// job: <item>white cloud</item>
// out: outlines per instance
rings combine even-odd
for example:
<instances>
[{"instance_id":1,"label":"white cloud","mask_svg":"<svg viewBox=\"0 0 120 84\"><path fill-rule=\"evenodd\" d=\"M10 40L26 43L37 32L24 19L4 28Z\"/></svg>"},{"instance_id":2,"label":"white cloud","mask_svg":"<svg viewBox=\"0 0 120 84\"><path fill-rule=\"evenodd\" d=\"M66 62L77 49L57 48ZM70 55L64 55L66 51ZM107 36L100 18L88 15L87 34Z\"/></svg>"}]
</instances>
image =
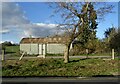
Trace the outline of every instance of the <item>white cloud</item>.
<instances>
[{"instance_id":1,"label":"white cloud","mask_svg":"<svg viewBox=\"0 0 120 84\"><path fill-rule=\"evenodd\" d=\"M4 43L4 41L0 41L0 44Z\"/></svg>"},{"instance_id":2,"label":"white cloud","mask_svg":"<svg viewBox=\"0 0 120 84\"><path fill-rule=\"evenodd\" d=\"M10 33L17 32L17 34L18 38L29 37L31 34L34 37L45 37L50 35L59 34L63 33L64 31L65 30L61 30L58 26L58 24L52 24L36 23L30 23L30 21L26 18L28 17L25 17L23 10L22 11L17 3L17 5L14 3L6 2L2 4L2 16L3 14L2 19L2 30L0 30L0 33L5 33L12 32Z\"/></svg>"},{"instance_id":3,"label":"white cloud","mask_svg":"<svg viewBox=\"0 0 120 84\"><path fill-rule=\"evenodd\" d=\"M24 35L28 37L31 35L34 37L45 37L50 35L59 34L63 33L63 30L60 30L58 26L58 24L49 24L39 23L35 23L33 24L27 25L26 28L28 30L24 30Z\"/></svg>"},{"instance_id":4,"label":"white cloud","mask_svg":"<svg viewBox=\"0 0 120 84\"><path fill-rule=\"evenodd\" d=\"M0 33L4 33L2 34L7 33L10 31L6 29L3 29L5 30L0 29Z\"/></svg>"},{"instance_id":5,"label":"white cloud","mask_svg":"<svg viewBox=\"0 0 120 84\"><path fill-rule=\"evenodd\" d=\"M2 29L3 31L7 29L5 28L9 29L15 27L16 28L18 28L14 26L24 25L22 24L28 24L29 22L25 17L23 12L20 8L19 6L14 3L10 2L6 2L2 3Z\"/></svg>"}]
</instances>

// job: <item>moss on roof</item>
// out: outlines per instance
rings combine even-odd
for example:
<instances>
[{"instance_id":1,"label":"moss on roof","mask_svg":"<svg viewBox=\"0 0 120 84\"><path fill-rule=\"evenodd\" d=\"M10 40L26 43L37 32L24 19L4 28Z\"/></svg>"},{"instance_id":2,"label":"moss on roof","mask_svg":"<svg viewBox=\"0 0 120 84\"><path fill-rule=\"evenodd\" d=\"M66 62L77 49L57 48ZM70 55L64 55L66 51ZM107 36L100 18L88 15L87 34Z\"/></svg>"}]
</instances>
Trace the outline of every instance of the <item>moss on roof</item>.
<instances>
[{"instance_id":1,"label":"moss on roof","mask_svg":"<svg viewBox=\"0 0 120 84\"><path fill-rule=\"evenodd\" d=\"M64 37L56 36L57 37L53 36L55 37L51 37L41 38L23 38L20 42L20 44L31 43L63 43L63 44L67 42L69 38L68 37Z\"/></svg>"}]
</instances>

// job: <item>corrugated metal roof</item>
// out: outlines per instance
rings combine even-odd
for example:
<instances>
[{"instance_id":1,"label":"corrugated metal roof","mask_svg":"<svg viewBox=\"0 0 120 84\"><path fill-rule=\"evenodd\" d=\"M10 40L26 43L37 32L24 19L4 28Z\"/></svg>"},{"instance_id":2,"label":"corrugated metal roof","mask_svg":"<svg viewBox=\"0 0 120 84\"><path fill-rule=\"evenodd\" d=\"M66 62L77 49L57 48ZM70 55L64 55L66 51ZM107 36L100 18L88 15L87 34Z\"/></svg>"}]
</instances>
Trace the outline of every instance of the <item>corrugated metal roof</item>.
<instances>
[{"instance_id":1,"label":"corrugated metal roof","mask_svg":"<svg viewBox=\"0 0 120 84\"><path fill-rule=\"evenodd\" d=\"M31 43L66 43L67 42L69 38L67 37L47 37L45 38L23 38L20 42L20 44Z\"/></svg>"}]
</instances>

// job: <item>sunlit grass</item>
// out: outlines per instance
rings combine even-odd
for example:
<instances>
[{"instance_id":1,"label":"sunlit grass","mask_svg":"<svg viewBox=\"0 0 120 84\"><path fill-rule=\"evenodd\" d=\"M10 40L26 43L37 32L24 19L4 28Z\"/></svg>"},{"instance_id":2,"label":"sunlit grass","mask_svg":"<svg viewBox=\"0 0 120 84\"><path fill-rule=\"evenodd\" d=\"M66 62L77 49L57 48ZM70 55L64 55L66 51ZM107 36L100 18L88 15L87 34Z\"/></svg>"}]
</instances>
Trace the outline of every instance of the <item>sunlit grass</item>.
<instances>
[{"instance_id":1,"label":"sunlit grass","mask_svg":"<svg viewBox=\"0 0 120 84\"><path fill-rule=\"evenodd\" d=\"M20 61L18 60L7 60L2 63L2 72L3 76L80 76L85 77L85 76L89 77L103 75L113 75L113 73L117 73L118 71L118 62L120 62L119 60L110 60L94 59L77 59L79 58L73 59L71 58L69 63L68 64L64 64L63 61L63 59L54 59L50 58L52 59L45 58L47 59L43 59L39 58L41 59L24 59Z\"/></svg>"}]
</instances>

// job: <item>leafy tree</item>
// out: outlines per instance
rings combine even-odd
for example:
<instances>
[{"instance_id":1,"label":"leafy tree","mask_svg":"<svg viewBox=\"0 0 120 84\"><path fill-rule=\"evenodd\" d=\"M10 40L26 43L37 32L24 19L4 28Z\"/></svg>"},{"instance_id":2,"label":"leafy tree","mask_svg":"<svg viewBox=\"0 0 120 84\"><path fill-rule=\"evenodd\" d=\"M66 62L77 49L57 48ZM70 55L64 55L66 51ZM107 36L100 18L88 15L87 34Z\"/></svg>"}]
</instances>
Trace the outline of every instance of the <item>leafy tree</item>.
<instances>
[{"instance_id":1,"label":"leafy tree","mask_svg":"<svg viewBox=\"0 0 120 84\"><path fill-rule=\"evenodd\" d=\"M118 29L118 31L113 35L115 36L111 37L109 44L109 45L111 49L114 48L114 49L118 51L116 52L120 54L119 51L120 53L120 29Z\"/></svg>"},{"instance_id":2,"label":"leafy tree","mask_svg":"<svg viewBox=\"0 0 120 84\"><path fill-rule=\"evenodd\" d=\"M108 38L112 36L116 31L116 30L113 26L112 28L108 28L105 32L104 34L106 38Z\"/></svg>"},{"instance_id":3,"label":"leafy tree","mask_svg":"<svg viewBox=\"0 0 120 84\"><path fill-rule=\"evenodd\" d=\"M111 49L110 45L110 41L114 36L117 32L116 28L113 26L111 27L105 30L107 31L104 32L105 38L104 39L105 45L107 50L110 51Z\"/></svg>"},{"instance_id":4,"label":"leafy tree","mask_svg":"<svg viewBox=\"0 0 120 84\"><path fill-rule=\"evenodd\" d=\"M6 42L2 43L2 45L8 46L12 46L12 43L8 41L4 41Z\"/></svg>"},{"instance_id":5,"label":"leafy tree","mask_svg":"<svg viewBox=\"0 0 120 84\"><path fill-rule=\"evenodd\" d=\"M69 51L71 43L72 43L80 34L82 38L83 35L85 39L86 37L85 41L81 40L84 42L87 42L87 38L89 38L89 36L87 35L93 34L91 38L93 38L95 34L95 30L97 26L97 21L96 23L97 15L97 14L101 17L103 18L104 15L111 12L111 11L113 7L114 6L102 3L102 6L100 3L84 2L74 2L76 3L68 2L57 2L56 4L55 2L55 6L54 4L56 10L54 11L57 13L59 12L63 18L64 20L64 24L59 25L61 26L61 25L63 26L64 25L65 28L70 30L71 31L66 34L68 34L66 38L68 38L65 44L66 46L65 52L64 55L64 63L68 63L69 61ZM96 5L98 9L95 10L95 7ZM84 35L85 33L85 37ZM69 39L68 37L69 35Z\"/></svg>"}]
</instances>

